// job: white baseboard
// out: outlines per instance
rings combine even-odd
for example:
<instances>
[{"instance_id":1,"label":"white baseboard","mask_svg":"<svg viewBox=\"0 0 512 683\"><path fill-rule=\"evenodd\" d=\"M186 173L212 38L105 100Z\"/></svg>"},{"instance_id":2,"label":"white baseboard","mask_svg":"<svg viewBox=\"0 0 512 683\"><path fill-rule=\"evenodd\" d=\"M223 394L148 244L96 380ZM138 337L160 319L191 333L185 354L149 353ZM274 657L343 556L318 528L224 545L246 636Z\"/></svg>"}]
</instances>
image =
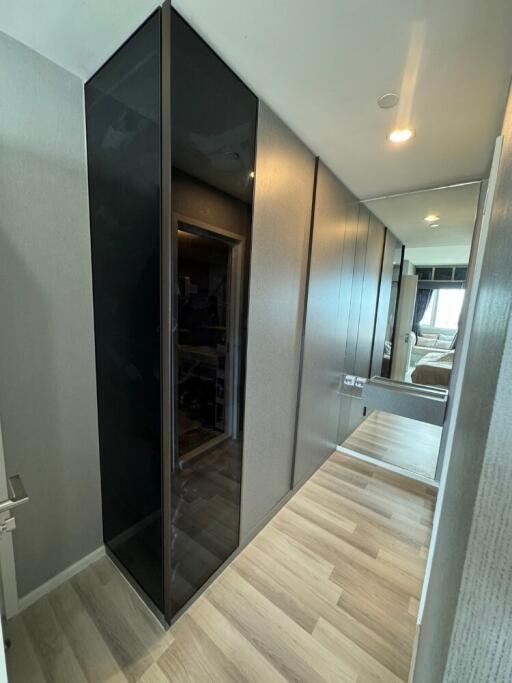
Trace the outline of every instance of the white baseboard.
<instances>
[{"instance_id":1,"label":"white baseboard","mask_svg":"<svg viewBox=\"0 0 512 683\"><path fill-rule=\"evenodd\" d=\"M338 445L336 451L389 471L396 473L407 478L412 479L435 488L439 488L439 483L433 479L427 477L404 469L400 467L358 452Z\"/></svg>"},{"instance_id":2,"label":"white baseboard","mask_svg":"<svg viewBox=\"0 0 512 683\"><path fill-rule=\"evenodd\" d=\"M38 600L49 593L86 568L91 564L105 556L105 548L103 545L98 548L72 565L68 567L58 574L34 590L20 598L18 604L18 613L26 609Z\"/></svg>"}]
</instances>

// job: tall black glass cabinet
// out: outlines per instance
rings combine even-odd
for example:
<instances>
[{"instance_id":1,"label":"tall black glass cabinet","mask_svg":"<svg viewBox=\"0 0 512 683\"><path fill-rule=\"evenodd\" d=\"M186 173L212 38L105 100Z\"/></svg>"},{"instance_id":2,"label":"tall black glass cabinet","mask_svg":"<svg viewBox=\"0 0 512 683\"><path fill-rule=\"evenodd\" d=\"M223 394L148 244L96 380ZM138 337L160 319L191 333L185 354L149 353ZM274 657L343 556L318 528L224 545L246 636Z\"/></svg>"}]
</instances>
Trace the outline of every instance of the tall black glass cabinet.
<instances>
[{"instance_id":1,"label":"tall black glass cabinet","mask_svg":"<svg viewBox=\"0 0 512 683\"><path fill-rule=\"evenodd\" d=\"M223 565L239 544L249 258L250 254L257 106L257 99L181 17L166 4L153 14L85 85L91 242L104 540L109 554L159 615L169 624L216 570Z\"/></svg>"}]
</instances>

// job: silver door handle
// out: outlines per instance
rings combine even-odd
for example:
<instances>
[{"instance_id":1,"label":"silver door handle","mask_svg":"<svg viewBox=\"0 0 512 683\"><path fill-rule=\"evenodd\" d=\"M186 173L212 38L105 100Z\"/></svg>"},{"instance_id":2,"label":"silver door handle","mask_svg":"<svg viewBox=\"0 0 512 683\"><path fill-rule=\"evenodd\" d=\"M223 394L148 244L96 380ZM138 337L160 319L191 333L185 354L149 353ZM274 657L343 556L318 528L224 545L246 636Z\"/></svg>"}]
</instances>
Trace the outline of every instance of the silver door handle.
<instances>
[{"instance_id":1,"label":"silver door handle","mask_svg":"<svg viewBox=\"0 0 512 683\"><path fill-rule=\"evenodd\" d=\"M0 513L4 513L29 501L29 499L19 475L16 475L9 478L7 482L9 493L9 498L0 502Z\"/></svg>"}]
</instances>

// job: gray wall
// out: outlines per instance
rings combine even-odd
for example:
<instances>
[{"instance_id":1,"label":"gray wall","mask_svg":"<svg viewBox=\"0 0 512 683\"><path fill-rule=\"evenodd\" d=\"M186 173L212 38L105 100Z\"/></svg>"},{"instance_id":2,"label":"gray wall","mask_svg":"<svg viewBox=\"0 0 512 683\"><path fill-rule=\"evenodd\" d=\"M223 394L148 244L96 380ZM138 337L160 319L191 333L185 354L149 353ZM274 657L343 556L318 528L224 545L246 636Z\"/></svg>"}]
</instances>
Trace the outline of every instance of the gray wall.
<instances>
[{"instance_id":1,"label":"gray wall","mask_svg":"<svg viewBox=\"0 0 512 683\"><path fill-rule=\"evenodd\" d=\"M320 163L318 173L305 325L302 373L295 463L294 486L299 485L315 471L333 451L336 445L339 403L337 392L339 377L344 360L343 334L346 327L342 320L346 312L343 302L349 288L342 276L350 272L343 264L345 256L353 253L352 245L343 248L346 235L353 239L353 223L355 198L324 164Z\"/></svg>"},{"instance_id":2,"label":"gray wall","mask_svg":"<svg viewBox=\"0 0 512 683\"><path fill-rule=\"evenodd\" d=\"M242 540L260 526L291 488L296 411L308 250L313 192L315 159L313 155L267 106L261 103L259 109L254 211L253 215L249 310L241 523Z\"/></svg>"},{"instance_id":3,"label":"gray wall","mask_svg":"<svg viewBox=\"0 0 512 683\"><path fill-rule=\"evenodd\" d=\"M344 363L340 371L365 377L369 376L372 359L372 346L376 317L379 291L381 263L384 248L385 230L384 225L361 203L357 218L357 227L345 236L344 261L352 270L341 291L341 298L350 301L347 327ZM344 387L339 406L338 444L342 444L363 419L363 405L357 390ZM387 304L389 309L390 289Z\"/></svg>"},{"instance_id":4,"label":"gray wall","mask_svg":"<svg viewBox=\"0 0 512 683\"><path fill-rule=\"evenodd\" d=\"M512 441L512 327L509 321L507 337L499 378L473 518L445 676L443 680L447 683L507 683L512 680L512 506L511 502L512 480L512 458L510 452Z\"/></svg>"},{"instance_id":5,"label":"gray wall","mask_svg":"<svg viewBox=\"0 0 512 683\"><path fill-rule=\"evenodd\" d=\"M28 505L16 511L17 528L14 539L19 591L22 596L96 548L102 543L89 236L82 81L1 33L0 36L0 317L0 408L8 475L20 473L31 499Z\"/></svg>"},{"instance_id":6,"label":"gray wall","mask_svg":"<svg viewBox=\"0 0 512 683\"><path fill-rule=\"evenodd\" d=\"M447 677L448 681L497 682L511 679L494 676L492 666L510 667L510 643L505 642L510 635L510 593L506 602L500 604L510 576L510 526L506 526L505 512L510 503L510 442L506 423L503 389L499 392L495 410L501 409L489 430L512 305L510 274L512 270L512 250L510 246L512 223L512 100L510 97L504 127L504 145L475 310L450 460L446 465L444 492L439 513L439 525L418 644L414 683L439 683L443 678L459 594L462 571L466 559L466 570ZM484 468L476 516L473 512L483 460ZM477 618L469 631L467 619L470 605ZM462 649L461 628L466 628L464 636L469 641ZM471 539L467 560L466 555L470 529ZM509 371L505 364L502 377L506 378ZM475 545L486 537L486 546ZM499 570L507 566L508 577ZM508 629L498 638L500 628ZM460 676L461 666L468 674Z\"/></svg>"}]
</instances>

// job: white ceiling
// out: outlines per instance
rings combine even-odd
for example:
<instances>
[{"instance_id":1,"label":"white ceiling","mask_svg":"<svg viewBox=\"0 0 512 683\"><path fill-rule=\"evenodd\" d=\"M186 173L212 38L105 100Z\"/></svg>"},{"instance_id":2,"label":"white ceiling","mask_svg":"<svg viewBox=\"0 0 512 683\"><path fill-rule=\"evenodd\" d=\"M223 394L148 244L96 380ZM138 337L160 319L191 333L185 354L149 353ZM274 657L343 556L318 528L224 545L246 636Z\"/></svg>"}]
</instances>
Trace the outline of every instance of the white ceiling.
<instances>
[{"instance_id":1,"label":"white ceiling","mask_svg":"<svg viewBox=\"0 0 512 683\"><path fill-rule=\"evenodd\" d=\"M365 197L486 177L494 139L500 126L512 65L512 1L504 0L175 0L174 5L267 104L268 103L309 145L358 196ZM1 0L0 29L82 78L88 78L160 2L147 0ZM392 147L385 135L397 124L414 126L417 136L403 148ZM402 94L398 108L381 111L375 103L379 95L392 89Z\"/></svg>"},{"instance_id":2,"label":"white ceiling","mask_svg":"<svg viewBox=\"0 0 512 683\"><path fill-rule=\"evenodd\" d=\"M413 264L418 266L425 265L463 265L469 263L470 249L470 245L460 245L462 246L432 247L406 248L404 258Z\"/></svg>"},{"instance_id":3,"label":"white ceiling","mask_svg":"<svg viewBox=\"0 0 512 683\"><path fill-rule=\"evenodd\" d=\"M379 199L365 203L402 242L408 248L434 248L438 250L442 247L470 247L475 223L480 187L480 182L470 184ZM424 218L431 214L439 215L438 227L432 228Z\"/></svg>"}]
</instances>

